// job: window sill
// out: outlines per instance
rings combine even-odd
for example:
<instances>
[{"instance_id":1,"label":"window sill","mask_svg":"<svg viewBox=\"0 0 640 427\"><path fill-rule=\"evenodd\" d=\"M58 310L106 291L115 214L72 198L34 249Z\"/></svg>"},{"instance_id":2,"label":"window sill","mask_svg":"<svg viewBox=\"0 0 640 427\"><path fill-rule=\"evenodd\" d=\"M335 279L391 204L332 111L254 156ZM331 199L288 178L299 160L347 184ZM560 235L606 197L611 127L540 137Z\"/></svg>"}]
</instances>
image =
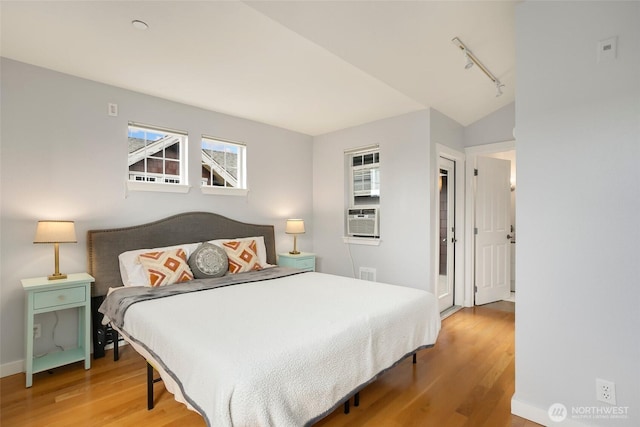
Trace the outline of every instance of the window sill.
<instances>
[{"instance_id":1,"label":"window sill","mask_svg":"<svg viewBox=\"0 0 640 427\"><path fill-rule=\"evenodd\" d=\"M343 242L347 244L367 245L370 246L379 246L382 239L378 238L355 237L349 236L344 236L343 238Z\"/></svg>"},{"instance_id":2,"label":"window sill","mask_svg":"<svg viewBox=\"0 0 640 427\"><path fill-rule=\"evenodd\" d=\"M127 189L130 191L137 191L160 192L177 193L181 193L185 194L189 192L191 187L188 185L180 184L160 183L144 182L126 181Z\"/></svg>"},{"instance_id":3,"label":"window sill","mask_svg":"<svg viewBox=\"0 0 640 427\"><path fill-rule=\"evenodd\" d=\"M243 189L226 187L204 186L200 187L202 194L213 195L239 196L247 196L249 189Z\"/></svg>"}]
</instances>

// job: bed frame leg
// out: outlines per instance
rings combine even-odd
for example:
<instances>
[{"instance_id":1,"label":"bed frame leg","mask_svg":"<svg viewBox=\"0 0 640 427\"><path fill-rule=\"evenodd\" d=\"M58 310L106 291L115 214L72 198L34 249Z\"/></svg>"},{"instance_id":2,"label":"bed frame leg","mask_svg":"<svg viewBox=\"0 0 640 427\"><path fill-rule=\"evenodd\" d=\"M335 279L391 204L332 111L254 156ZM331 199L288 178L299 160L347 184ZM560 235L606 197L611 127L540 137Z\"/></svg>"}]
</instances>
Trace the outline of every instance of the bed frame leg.
<instances>
[{"instance_id":1,"label":"bed frame leg","mask_svg":"<svg viewBox=\"0 0 640 427\"><path fill-rule=\"evenodd\" d=\"M152 410L154 407L154 391L153 386L154 382L153 373L153 368L147 361L147 404L148 410Z\"/></svg>"},{"instance_id":2,"label":"bed frame leg","mask_svg":"<svg viewBox=\"0 0 640 427\"><path fill-rule=\"evenodd\" d=\"M112 331L113 344L114 354L114 361L118 361L119 359L119 336L118 332L114 329Z\"/></svg>"},{"instance_id":3,"label":"bed frame leg","mask_svg":"<svg viewBox=\"0 0 640 427\"><path fill-rule=\"evenodd\" d=\"M413 353L413 364L416 364L417 362L417 358L416 353Z\"/></svg>"},{"instance_id":4,"label":"bed frame leg","mask_svg":"<svg viewBox=\"0 0 640 427\"><path fill-rule=\"evenodd\" d=\"M344 402L344 414L349 414L350 412L350 398ZM360 399L359 392L354 393L354 407L358 407L360 403Z\"/></svg>"},{"instance_id":5,"label":"bed frame leg","mask_svg":"<svg viewBox=\"0 0 640 427\"><path fill-rule=\"evenodd\" d=\"M153 385L158 382L162 381L161 377L154 379L154 369L152 365L147 361L147 404L148 410L152 410L154 407L154 390Z\"/></svg>"}]
</instances>

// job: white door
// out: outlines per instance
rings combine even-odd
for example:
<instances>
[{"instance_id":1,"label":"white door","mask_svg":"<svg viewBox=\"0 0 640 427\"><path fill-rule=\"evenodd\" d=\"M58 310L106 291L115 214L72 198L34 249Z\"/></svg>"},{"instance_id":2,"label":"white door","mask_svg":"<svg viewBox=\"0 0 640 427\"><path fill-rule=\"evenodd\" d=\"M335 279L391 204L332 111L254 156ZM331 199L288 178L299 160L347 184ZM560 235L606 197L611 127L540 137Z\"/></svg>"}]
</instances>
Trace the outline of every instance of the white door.
<instances>
[{"instance_id":1,"label":"white door","mask_svg":"<svg viewBox=\"0 0 640 427\"><path fill-rule=\"evenodd\" d=\"M481 305L510 297L510 232L511 228L510 217L510 161L479 156L477 160L476 195L475 228L475 284L476 288L475 297L475 305Z\"/></svg>"},{"instance_id":2,"label":"white door","mask_svg":"<svg viewBox=\"0 0 640 427\"><path fill-rule=\"evenodd\" d=\"M440 156L439 160L438 207L436 211L439 236L437 264L438 273L437 280L437 293L439 300L439 308L441 312L453 306L454 302L455 280L454 274L455 248L455 162Z\"/></svg>"}]
</instances>

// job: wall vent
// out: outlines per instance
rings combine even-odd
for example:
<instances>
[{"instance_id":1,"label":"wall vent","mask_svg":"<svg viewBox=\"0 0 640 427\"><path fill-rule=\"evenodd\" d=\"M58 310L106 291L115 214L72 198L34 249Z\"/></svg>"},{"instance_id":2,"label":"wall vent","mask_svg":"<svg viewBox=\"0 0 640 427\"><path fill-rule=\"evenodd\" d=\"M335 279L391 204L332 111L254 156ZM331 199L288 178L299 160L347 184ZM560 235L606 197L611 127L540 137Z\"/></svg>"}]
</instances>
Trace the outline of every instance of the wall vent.
<instances>
[{"instance_id":1,"label":"wall vent","mask_svg":"<svg viewBox=\"0 0 640 427\"><path fill-rule=\"evenodd\" d=\"M360 267L359 270L359 277L361 280L365 280L369 281L376 282L376 270L375 268L365 267Z\"/></svg>"}]
</instances>

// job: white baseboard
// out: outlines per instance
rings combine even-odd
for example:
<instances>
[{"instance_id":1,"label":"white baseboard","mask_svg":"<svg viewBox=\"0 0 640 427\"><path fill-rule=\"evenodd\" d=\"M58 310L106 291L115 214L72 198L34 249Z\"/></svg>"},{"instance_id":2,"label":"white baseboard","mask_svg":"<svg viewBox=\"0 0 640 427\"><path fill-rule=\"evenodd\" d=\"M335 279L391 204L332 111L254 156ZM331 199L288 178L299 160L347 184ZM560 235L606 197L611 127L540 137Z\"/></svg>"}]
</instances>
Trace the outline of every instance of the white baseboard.
<instances>
[{"instance_id":1,"label":"white baseboard","mask_svg":"<svg viewBox=\"0 0 640 427\"><path fill-rule=\"evenodd\" d=\"M556 426L556 425L564 427L588 427L588 426L571 418L570 412L568 415L563 421L557 422L550 419L548 411L549 408L541 408L526 402L517 399L515 395L511 399L511 413L522 418L535 422L544 426Z\"/></svg>"},{"instance_id":2,"label":"white baseboard","mask_svg":"<svg viewBox=\"0 0 640 427\"><path fill-rule=\"evenodd\" d=\"M23 359L20 360L0 365L0 378L3 378L12 375L20 373L25 372L25 364Z\"/></svg>"},{"instance_id":3,"label":"white baseboard","mask_svg":"<svg viewBox=\"0 0 640 427\"><path fill-rule=\"evenodd\" d=\"M24 359L15 361L0 365L0 378L3 378L12 375L25 372L26 371ZM119 347L121 348L126 345L128 345L128 341L119 341ZM113 349L113 342L105 346L105 350Z\"/></svg>"}]
</instances>

